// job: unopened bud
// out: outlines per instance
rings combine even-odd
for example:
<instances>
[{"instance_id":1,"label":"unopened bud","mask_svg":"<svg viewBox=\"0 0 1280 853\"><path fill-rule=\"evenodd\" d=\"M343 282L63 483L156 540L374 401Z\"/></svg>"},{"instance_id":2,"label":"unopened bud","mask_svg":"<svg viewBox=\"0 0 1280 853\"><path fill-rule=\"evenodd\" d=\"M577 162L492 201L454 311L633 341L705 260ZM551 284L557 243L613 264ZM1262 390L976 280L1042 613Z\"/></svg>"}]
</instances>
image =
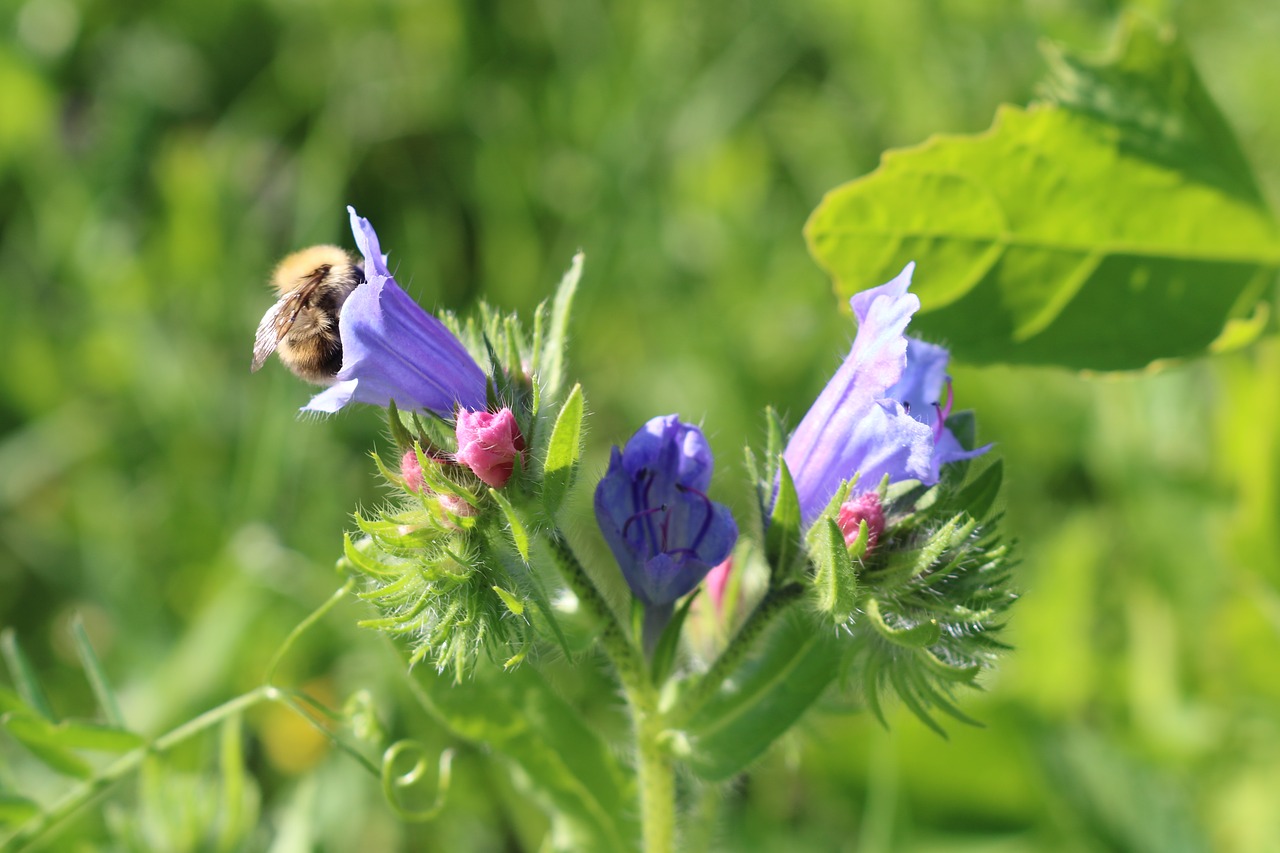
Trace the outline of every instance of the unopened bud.
<instances>
[{"instance_id":1,"label":"unopened bud","mask_svg":"<svg viewBox=\"0 0 1280 853\"><path fill-rule=\"evenodd\" d=\"M516 458L526 447L513 413L508 407L497 412L458 410L456 433L458 444L457 461L466 466L485 483L494 488L502 488L512 475Z\"/></svg>"}]
</instances>

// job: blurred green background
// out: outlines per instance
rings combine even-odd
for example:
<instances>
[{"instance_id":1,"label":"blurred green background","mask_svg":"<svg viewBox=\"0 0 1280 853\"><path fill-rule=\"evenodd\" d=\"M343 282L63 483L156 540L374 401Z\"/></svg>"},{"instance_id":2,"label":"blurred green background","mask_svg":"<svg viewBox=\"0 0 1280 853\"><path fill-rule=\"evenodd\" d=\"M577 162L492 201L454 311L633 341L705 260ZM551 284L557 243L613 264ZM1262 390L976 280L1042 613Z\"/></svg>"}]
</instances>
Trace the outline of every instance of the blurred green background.
<instances>
[{"instance_id":1,"label":"blurred green background","mask_svg":"<svg viewBox=\"0 0 1280 853\"><path fill-rule=\"evenodd\" d=\"M716 497L746 508L740 446L761 440L766 404L798 418L839 361L853 333L799 234L824 191L874 168L881 151L943 131L981 131L1001 101L1026 102L1042 72L1039 38L1102 49L1123 3L944 0L612 4L595 1L369 3L254 0L169 5L81 0L6 0L0 14L0 507L0 622L15 629L61 714L90 715L94 706L67 635L70 614L82 613L135 729L154 734L256 684L288 630L341 583L332 568L353 508L380 500L369 448L386 444L376 411L350 411L325 421L296 418L310 391L275 363L250 376L251 333L271 300L264 283L277 256L315 241L351 245L344 204L372 220L402 284L426 306L465 310L479 297L526 313L548 292L578 247L588 255L571 353L591 410L587 474L645 418L674 411L703 423L721 459ZM1020 602L1007 635L1018 649L965 705L987 728L954 727L946 742L903 713L887 733L863 715L817 714L724 798L710 843L722 850L1280 850L1280 345L1270 339L1248 351L1148 376L1084 378L1058 371L955 367L957 396L1006 460L1007 531L1020 541ZM247 734L263 818L245 850L534 849L546 823L494 759L464 748L447 814L430 826L401 826L382 803L376 782L285 711L251 714ZM1270 0L1158 4L1153 12L1178 24L1273 200L1280 199L1280 7ZM217 747L211 736L122 787L53 840L53 849L199 849L200 816L165 808L166 798L209 793ZM307 636L286 663L287 678L334 702L369 687L390 730L449 744L402 694L396 657L347 603ZM0 788L48 800L69 783L41 772L0 738ZM594 534L580 487L575 537L590 547Z\"/></svg>"}]
</instances>

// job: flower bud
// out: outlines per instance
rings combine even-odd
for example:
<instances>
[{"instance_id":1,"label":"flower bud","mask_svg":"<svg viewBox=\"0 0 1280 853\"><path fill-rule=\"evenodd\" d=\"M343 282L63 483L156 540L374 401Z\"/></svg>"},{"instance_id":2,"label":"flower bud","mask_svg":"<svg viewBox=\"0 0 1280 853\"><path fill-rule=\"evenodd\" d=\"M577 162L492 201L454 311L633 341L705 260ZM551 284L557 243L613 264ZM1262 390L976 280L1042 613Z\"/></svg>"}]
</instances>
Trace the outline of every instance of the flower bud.
<instances>
[{"instance_id":1,"label":"flower bud","mask_svg":"<svg viewBox=\"0 0 1280 853\"><path fill-rule=\"evenodd\" d=\"M456 432L458 444L456 460L466 466L485 483L494 488L501 488L506 484L514 470L515 459L525 448L525 443L511 409L504 408L497 412L458 410Z\"/></svg>"},{"instance_id":2,"label":"flower bud","mask_svg":"<svg viewBox=\"0 0 1280 853\"><path fill-rule=\"evenodd\" d=\"M730 575L733 569L733 558L731 554L710 570L705 579L707 593L714 604L717 614L723 613L724 607L724 599Z\"/></svg>"},{"instance_id":3,"label":"flower bud","mask_svg":"<svg viewBox=\"0 0 1280 853\"><path fill-rule=\"evenodd\" d=\"M712 568L729 557L739 532L728 507L711 501L706 493L710 486L713 462L711 449L700 429L672 415L650 419L627 443L625 449L613 448L608 470L594 493L597 521L635 596L648 608L668 611L677 599L689 593Z\"/></svg>"},{"instance_id":4,"label":"flower bud","mask_svg":"<svg viewBox=\"0 0 1280 853\"><path fill-rule=\"evenodd\" d=\"M411 448L403 454L400 469L406 490L414 493L423 494L425 486L425 478L415 449Z\"/></svg>"},{"instance_id":5,"label":"flower bud","mask_svg":"<svg viewBox=\"0 0 1280 853\"><path fill-rule=\"evenodd\" d=\"M841 505L837 518L837 524L843 534L846 546L852 546L859 536L861 522L865 521L868 529L868 535L865 554L870 554L877 544L878 538L885 528L885 518L879 495L875 492L867 492L850 499Z\"/></svg>"}]
</instances>

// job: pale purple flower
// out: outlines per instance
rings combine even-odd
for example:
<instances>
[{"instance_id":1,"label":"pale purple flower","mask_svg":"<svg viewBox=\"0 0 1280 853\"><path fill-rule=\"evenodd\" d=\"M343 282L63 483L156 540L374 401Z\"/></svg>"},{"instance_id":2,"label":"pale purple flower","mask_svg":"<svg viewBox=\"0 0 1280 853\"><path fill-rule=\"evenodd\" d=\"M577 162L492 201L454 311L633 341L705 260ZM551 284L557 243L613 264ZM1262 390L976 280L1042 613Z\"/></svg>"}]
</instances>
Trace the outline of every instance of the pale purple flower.
<instances>
[{"instance_id":1,"label":"pale purple flower","mask_svg":"<svg viewBox=\"0 0 1280 853\"><path fill-rule=\"evenodd\" d=\"M681 422L675 414L651 419L630 439L623 450L614 446L609 467L594 493L597 521L633 593L646 607L668 610L677 599L691 591L712 568L729 557L739 531L728 508L710 500L706 493L711 481L713 460L709 445L698 427Z\"/></svg>"},{"instance_id":2,"label":"pale purple flower","mask_svg":"<svg viewBox=\"0 0 1280 853\"><path fill-rule=\"evenodd\" d=\"M936 484L943 464L980 455L990 445L967 452L943 424L950 409L950 385L945 373L949 354L945 348L907 337L904 330L921 303L909 290L914 262L889 283L855 294L850 302L859 325L851 351L795 430L783 454L795 484L804 525L812 524L844 481L859 477L855 493L875 489L886 474L892 482L915 479L925 484ZM944 385L949 398L943 403Z\"/></svg>"},{"instance_id":3,"label":"pale purple flower","mask_svg":"<svg viewBox=\"0 0 1280 853\"><path fill-rule=\"evenodd\" d=\"M486 400L486 378L482 369L444 324L421 307L398 286L389 272L372 225L348 206L352 230L364 261L365 282L355 288L344 304L338 321L344 357L334 385L315 396L303 410L330 414L353 402L387 406L392 400L403 410L426 410L450 417L458 405L472 409L484 408Z\"/></svg>"}]
</instances>

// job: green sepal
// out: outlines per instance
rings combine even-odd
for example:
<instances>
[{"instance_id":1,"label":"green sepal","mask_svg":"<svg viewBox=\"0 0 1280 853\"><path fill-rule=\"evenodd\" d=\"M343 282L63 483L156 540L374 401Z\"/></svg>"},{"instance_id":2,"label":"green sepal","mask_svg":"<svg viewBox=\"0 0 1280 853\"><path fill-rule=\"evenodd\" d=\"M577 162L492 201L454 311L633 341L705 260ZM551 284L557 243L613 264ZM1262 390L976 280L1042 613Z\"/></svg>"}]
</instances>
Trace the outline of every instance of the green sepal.
<instances>
[{"instance_id":1,"label":"green sepal","mask_svg":"<svg viewBox=\"0 0 1280 853\"><path fill-rule=\"evenodd\" d=\"M421 449L444 453L452 452L456 447L456 430L434 413L428 413L425 418L415 411L411 417L419 434Z\"/></svg>"},{"instance_id":2,"label":"green sepal","mask_svg":"<svg viewBox=\"0 0 1280 853\"><path fill-rule=\"evenodd\" d=\"M703 590L700 585L676 608L672 617L664 629L654 649L651 665L652 680L655 685L662 685L669 675L675 660L682 629L694 601Z\"/></svg>"},{"instance_id":3,"label":"green sepal","mask_svg":"<svg viewBox=\"0 0 1280 853\"><path fill-rule=\"evenodd\" d=\"M765 551L771 570L771 587L777 587L803 571L804 555L801 546L801 513L795 486L785 461L778 455L779 483L765 537Z\"/></svg>"},{"instance_id":4,"label":"green sepal","mask_svg":"<svg viewBox=\"0 0 1280 853\"><path fill-rule=\"evenodd\" d=\"M349 533L344 533L343 546L343 558L339 562L339 567L348 571L353 570L358 573L372 576L376 578L392 578L400 576L401 572L386 568L376 559L357 546Z\"/></svg>"},{"instance_id":5,"label":"green sepal","mask_svg":"<svg viewBox=\"0 0 1280 853\"><path fill-rule=\"evenodd\" d=\"M527 564L530 560L530 543L528 531L515 509L503 494L496 489L490 488L489 492L504 514L511 539L522 560Z\"/></svg>"},{"instance_id":6,"label":"green sepal","mask_svg":"<svg viewBox=\"0 0 1280 853\"><path fill-rule=\"evenodd\" d=\"M892 644L906 648L915 649L927 648L937 643L941 635L940 627L935 619L900 628L891 627L883 617L878 600L874 597L868 597L863 604L866 617L879 635Z\"/></svg>"},{"instance_id":7,"label":"green sepal","mask_svg":"<svg viewBox=\"0 0 1280 853\"><path fill-rule=\"evenodd\" d=\"M922 547L896 551L889 556L881 578L881 587L893 588L932 569L945 552L959 545L972 534L976 526L976 522L963 513L953 517L929 537Z\"/></svg>"},{"instance_id":8,"label":"green sepal","mask_svg":"<svg viewBox=\"0 0 1280 853\"><path fill-rule=\"evenodd\" d=\"M500 540L504 546L510 537L501 534L491 526L487 528L491 537L484 542L489 564L502 567L507 575L519 584L520 593L527 597L534 605L529 622L537 633L555 642L567 657L572 655L572 649L555 613L548 595L542 570L545 562L533 546L539 540L527 539L529 547L527 554L513 553L510 548L496 547ZM517 557L522 562L516 563Z\"/></svg>"},{"instance_id":9,"label":"green sepal","mask_svg":"<svg viewBox=\"0 0 1280 853\"><path fill-rule=\"evenodd\" d=\"M387 410L387 416L390 432L399 454L403 455L416 446L415 440L406 427L394 400L389 400Z\"/></svg>"},{"instance_id":10,"label":"green sepal","mask_svg":"<svg viewBox=\"0 0 1280 853\"><path fill-rule=\"evenodd\" d=\"M572 485L581 453L582 441L582 422L584 414L584 401L580 384L575 384L559 413L552 431L543 468L542 502L545 514L549 520L559 508Z\"/></svg>"},{"instance_id":11,"label":"green sepal","mask_svg":"<svg viewBox=\"0 0 1280 853\"><path fill-rule=\"evenodd\" d=\"M520 617L524 615L525 607L522 601L513 593L499 586L495 585L490 588L500 597L507 608L513 615Z\"/></svg>"},{"instance_id":12,"label":"green sepal","mask_svg":"<svg viewBox=\"0 0 1280 853\"><path fill-rule=\"evenodd\" d=\"M426 456L421 448L415 448L426 486L430 491L442 494L447 494L459 498L475 509L480 504L476 495L468 489L456 483L445 474L443 466L433 458Z\"/></svg>"},{"instance_id":13,"label":"green sepal","mask_svg":"<svg viewBox=\"0 0 1280 853\"><path fill-rule=\"evenodd\" d=\"M869 534L866 522L861 521L859 535L853 546L846 545L843 533L834 519L825 514L811 528L807 536L810 557L816 568L813 584L816 591L818 609L829 616L838 625L847 621L856 611L858 587L855 563L851 556L851 547L860 555L865 549Z\"/></svg>"}]
</instances>

